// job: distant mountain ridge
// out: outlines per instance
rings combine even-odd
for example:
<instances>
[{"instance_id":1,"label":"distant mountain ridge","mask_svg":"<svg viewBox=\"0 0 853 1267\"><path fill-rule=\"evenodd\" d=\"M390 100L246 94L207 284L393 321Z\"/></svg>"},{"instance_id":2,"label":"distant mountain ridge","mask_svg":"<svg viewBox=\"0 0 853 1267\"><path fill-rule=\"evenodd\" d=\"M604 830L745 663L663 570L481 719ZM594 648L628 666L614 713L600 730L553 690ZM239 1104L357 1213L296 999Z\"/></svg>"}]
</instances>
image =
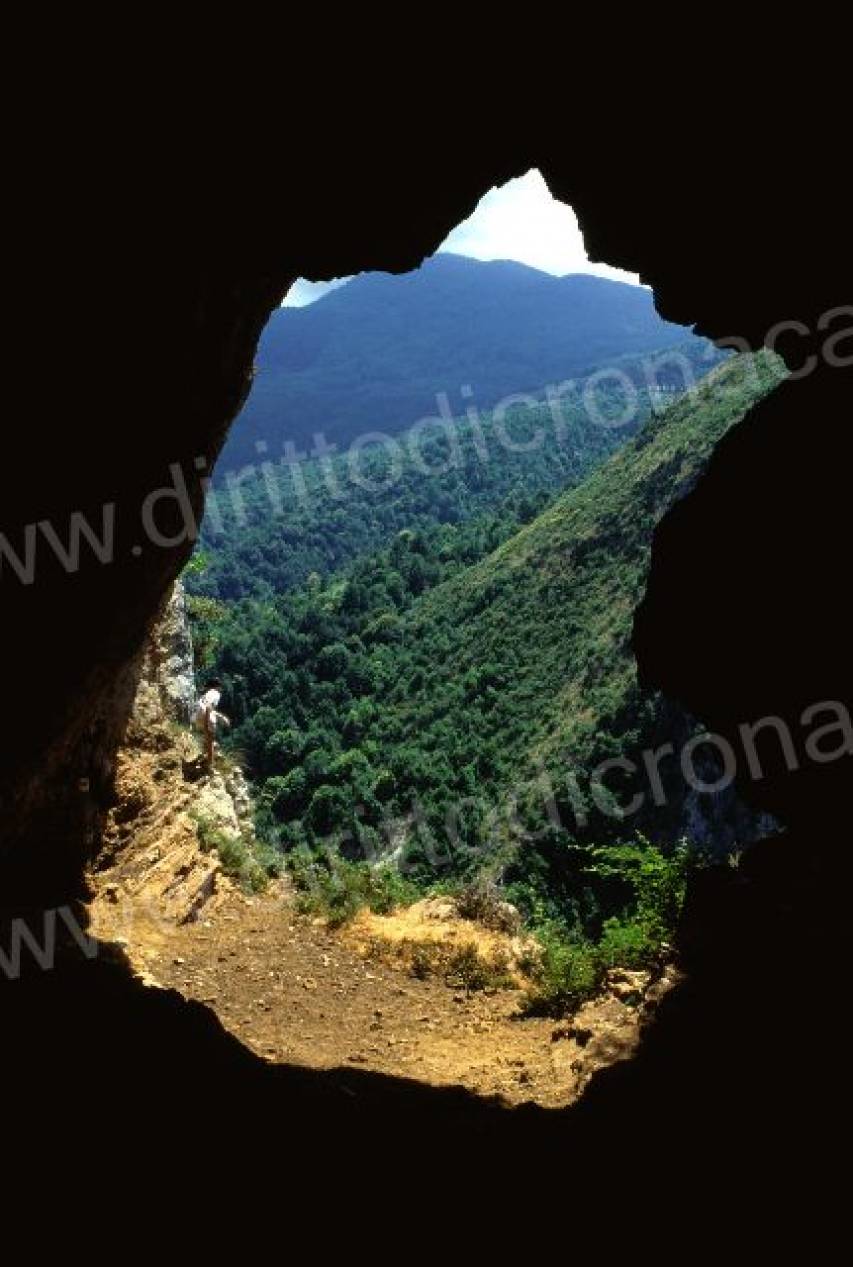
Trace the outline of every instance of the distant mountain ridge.
<instances>
[{"instance_id":1,"label":"distant mountain ridge","mask_svg":"<svg viewBox=\"0 0 853 1267\"><path fill-rule=\"evenodd\" d=\"M582 273L556 277L513 261L484 262L443 253L426 261L419 270L406 274L364 273L305 308L282 308L273 315L260 341L255 384L246 406L233 427L219 469L228 470L259 460L258 442L264 442L273 461L281 456L283 443L291 441L301 450L310 449L316 432L341 449L370 430L394 434L437 412L437 394L446 393L451 414L461 415L470 402L486 409L513 392L541 393L546 385L583 375L622 356L649 353L685 341L696 351L707 346L687 329L658 317L650 290Z\"/></svg>"}]
</instances>

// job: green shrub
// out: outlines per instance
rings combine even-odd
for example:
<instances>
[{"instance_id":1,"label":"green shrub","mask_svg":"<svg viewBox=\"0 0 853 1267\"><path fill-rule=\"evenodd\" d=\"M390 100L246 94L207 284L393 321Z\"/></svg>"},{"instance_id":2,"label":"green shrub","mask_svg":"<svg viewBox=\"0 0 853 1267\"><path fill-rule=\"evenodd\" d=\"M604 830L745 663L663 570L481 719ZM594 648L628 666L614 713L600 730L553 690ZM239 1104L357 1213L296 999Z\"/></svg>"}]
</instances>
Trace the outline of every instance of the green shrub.
<instances>
[{"instance_id":1,"label":"green shrub","mask_svg":"<svg viewBox=\"0 0 853 1267\"><path fill-rule=\"evenodd\" d=\"M239 874L247 859L247 852L244 842L238 837L225 836L217 847L224 871L228 874Z\"/></svg>"},{"instance_id":2,"label":"green shrub","mask_svg":"<svg viewBox=\"0 0 853 1267\"><path fill-rule=\"evenodd\" d=\"M542 948L541 959L534 969L535 985L527 995L526 1010L530 1015L560 1015L572 1008L577 1007L600 988L603 977L603 969L594 945L583 941L571 941L559 925L552 923L536 929L536 936Z\"/></svg>"},{"instance_id":3,"label":"green shrub","mask_svg":"<svg viewBox=\"0 0 853 1267\"><path fill-rule=\"evenodd\" d=\"M205 853L215 849L218 854L224 873L238 882L246 892L259 893L265 889L271 875L278 873L278 862L274 851L245 836L235 836L219 827L211 820L202 815L192 815L200 848Z\"/></svg>"},{"instance_id":4,"label":"green shrub","mask_svg":"<svg viewBox=\"0 0 853 1267\"><path fill-rule=\"evenodd\" d=\"M458 946L449 946L439 941L426 940L421 942L404 941L396 949L398 956L407 961L412 975L422 981L430 977L440 977L449 987L465 989L469 993L478 991L510 988L515 984L511 975L509 960L503 952L498 951L488 956L483 955L472 941ZM388 954L387 946L376 946L376 952L381 957Z\"/></svg>"},{"instance_id":5,"label":"green shrub","mask_svg":"<svg viewBox=\"0 0 853 1267\"><path fill-rule=\"evenodd\" d=\"M532 1014L558 1015L577 1006L601 989L607 973L613 968L650 969L662 962L681 910L691 858L685 842L666 854L639 835L635 843L594 849L591 875L626 886L631 895L622 914L605 919L596 939L571 936L564 925L554 920L544 922L533 930L542 947L542 958L534 973L535 985L528 995L527 1010Z\"/></svg>"},{"instance_id":6,"label":"green shrub","mask_svg":"<svg viewBox=\"0 0 853 1267\"><path fill-rule=\"evenodd\" d=\"M445 979L448 984L460 986L469 992L507 988L513 984L509 971L509 963L505 955L497 952L489 958L483 957L473 943L466 943L453 951L448 958L444 972Z\"/></svg>"},{"instance_id":7,"label":"green shrub","mask_svg":"<svg viewBox=\"0 0 853 1267\"><path fill-rule=\"evenodd\" d=\"M202 852L207 853L214 849L218 849L222 846L226 846L230 837L210 819L200 814L191 813L190 815L195 825L197 838Z\"/></svg>"},{"instance_id":8,"label":"green shrub","mask_svg":"<svg viewBox=\"0 0 853 1267\"><path fill-rule=\"evenodd\" d=\"M511 935L519 931L521 922L518 912L506 900L495 881L484 874L480 874L459 890L455 898L456 907L462 917L478 922L484 927Z\"/></svg>"},{"instance_id":9,"label":"green shrub","mask_svg":"<svg viewBox=\"0 0 853 1267\"><path fill-rule=\"evenodd\" d=\"M652 967L661 958L661 942L648 925L634 920L622 921L614 918L606 921L601 938L596 947L596 955L603 969L618 968L639 969Z\"/></svg>"},{"instance_id":10,"label":"green shrub","mask_svg":"<svg viewBox=\"0 0 853 1267\"><path fill-rule=\"evenodd\" d=\"M419 891L399 873L396 867L388 865L371 866L365 863L348 861L331 851L323 855L314 854L302 847L288 855L288 865L298 892L297 907L302 913L321 915L334 928L349 922L364 908L378 914L388 914L396 908L410 904L420 896Z\"/></svg>"},{"instance_id":11,"label":"green shrub","mask_svg":"<svg viewBox=\"0 0 853 1267\"><path fill-rule=\"evenodd\" d=\"M606 920L603 936L614 940L633 938L633 945L638 948L644 935L650 950L661 945L672 933L679 917L685 894L688 872L694 863L687 843L683 840L675 849L665 852L638 834L635 843L597 848L593 851L594 861L591 871L597 876L617 879L628 885L632 893L627 909L619 918ZM624 922L635 927L633 933L620 932L618 926Z\"/></svg>"}]
</instances>

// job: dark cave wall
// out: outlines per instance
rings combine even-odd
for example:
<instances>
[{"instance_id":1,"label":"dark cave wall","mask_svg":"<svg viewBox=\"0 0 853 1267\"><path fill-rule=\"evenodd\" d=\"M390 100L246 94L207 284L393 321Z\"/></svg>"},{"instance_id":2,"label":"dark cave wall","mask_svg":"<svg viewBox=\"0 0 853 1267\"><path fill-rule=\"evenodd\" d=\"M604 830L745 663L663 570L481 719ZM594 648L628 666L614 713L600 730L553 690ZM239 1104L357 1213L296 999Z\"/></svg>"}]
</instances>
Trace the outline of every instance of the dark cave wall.
<instances>
[{"instance_id":1,"label":"dark cave wall","mask_svg":"<svg viewBox=\"0 0 853 1267\"><path fill-rule=\"evenodd\" d=\"M67 568L39 537L31 583L23 584L4 567L3 662L10 667L8 749L0 776L2 890L5 899L50 904L79 889L81 866L97 834L97 820L110 803L113 758L127 723L146 635L170 586L192 550L194 528L203 510L203 479L249 389L253 351L267 315L279 297L279 282L256 276L187 283L177 270L172 287L165 285L123 323L120 346L98 353L108 359L96 376L97 400L79 425L12 437L26 451L10 465L31 472L31 479L18 482L4 500L3 530L16 546L36 524L49 524L65 542L71 517L80 514L99 532L110 517L114 529L111 548L102 560L83 546L79 567ZM156 541L147 536L141 510L153 493L182 488L181 500L170 493L155 502Z\"/></svg>"},{"instance_id":2,"label":"dark cave wall","mask_svg":"<svg viewBox=\"0 0 853 1267\"><path fill-rule=\"evenodd\" d=\"M383 106L366 118L367 73L358 56L352 89L331 94L332 122L312 118L311 82L280 96L275 109L242 108L238 85L201 90L178 112L146 63L144 88L126 111L99 90L93 113L104 124L80 126L69 93L12 189L22 228L6 235L7 256L24 265L24 285L7 300L19 339L8 359L0 531L113 502L134 519L140 497L163 483L170 463L213 454L246 389L256 335L291 277L415 266L491 185L537 164L578 212L592 255L642 272L663 315L758 344L775 321L797 318L811 329L823 307L851 301L845 173L838 139L848 103L834 100L824 53L820 92L809 97L790 66L774 91L765 80L778 55L764 32L761 56L748 67L759 101L737 108L726 54L715 61L716 102L697 81L692 48L681 85L660 56L643 61L633 84L597 84L577 110L560 71L541 44L530 99L512 79L513 126L468 118L471 77L454 93L444 61L419 70L406 58L407 93L378 73ZM592 1179L592 1197L650 1185L641 1225L649 1232L664 1191L669 1222L691 1201L700 1206L691 1234L741 1215L766 1237L806 1213L810 1245L838 1208L838 1143L848 1135L847 1051L836 1032L847 989L846 807L808 787L788 795L783 771L774 786L805 830L753 852L739 869L716 868L691 896L679 948L689 974L636 1060L595 1083L575 1114L507 1114L476 1099L364 1075L271 1069L238 1046L203 1008L134 983L121 959L72 955L65 967L5 987L6 1134L22 1175L54 1176L53 1155L76 1159L61 1170L63 1194L103 1215L120 1192L138 1205L135 1166L148 1189L165 1155L172 1186L209 1202L211 1161L225 1173L275 1136L286 1142L269 1182L311 1208L356 1191L360 1219L381 1185L401 1174L400 1210L469 1191L484 1174L484 1210L508 1184L525 1228L554 1225L543 1194L558 1175L560 1204L588 1222L581 1181ZM849 382L837 373L792 394L791 427L815 448L804 479L802 444L778 445L770 420L752 454L730 444L680 513L689 550L679 550L679 529L661 526L637 638L641 667L716 726L737 725L749 705L790 704L817 690L842 690L816 654L822 630L843 643L849 524L834 511L850 485ZM25 898L44 907L78 883L82 850L68 789L89 752L81 737L89 721L100 725L98 764L108 771L145 629L190 547L185 543L72 576L46 567L26 590L2 573L3 759L0 769L0 905L17 914ZM755 533L772 544L781 524L788 554L773 558L774 621L767 621L748 546ZM724 532L728 539L711 572L691 577ZM761 623L775 644L767 665L750 630ZM794 335L782 345L795 366L810 342ZM252 58L229 24L231 61ZM488 106L507 77L489 65ZM122 1164L101 1164L104 1140L119 1148ZM257 1207L258 1167L247 1167L249 1196ZM603 92L617 118L596 122ZM811 623L808 657L796 644ZM349 1241L358 1222L339 1219ZM808 621L797 605L806 586Z\"/></svg>"},{"instance_id":3,"label":"dark cave wall","mask_svg":"<svg viewBox=\"0 0 853 1267\"><path fill-rule=\"evenodd\" d=\"M826 839L833 851L850 843L849 794L853 738L844 753L843 729L827 734L816 749L826 761L810 760L806 740L844 713L833 708L810 712L823 702L853 712L852 634L847 556L850 535L849 462L838 458L849 443L846 427L853 390L853 369L822 363L806 376L787 380L720 443L699 486L669 513L656 532L647 594L635 618L635 646L642 679L682 702L730 744L739 761L743 795L813 840L815 850ZM757 724L776 718L793 741L789 752L772 729L765 729L759 744L761 778L746 770L740 728ZM853 360L853 309L850 305L844 351Z\"/></svg>"},{"instance_id":4,"label":"dark cave wall","mask_svg":"<svg viewBox=\"0 0 853 1267\"><path fill-rule=\"evenodd\" d=\"M649 152L622 147L615 162L610 141L586 122L582 134L566 136L562 129L533 128L524 143L458 121L414 134L406 151L355 123L319 148L308 136L288 149L286 170L270 162L264 138L240 137L239 162L224 137L186 149L162 144L131 153L141 167L125 180L115 173L110 237L88 240L74 342L51 349L51 367L63 391L41 403L46 427L16 427L2 528L13 541L39 520L61 527L79 510L98 524L104 504L114 505L116 526L114 561L91 560L71 575L42 550L33 585L21 585L3 570L2 662L11 668L6 724L12 742L1 775L4 891L11 902L16 886L39 888L53 875L59 892L80 873L79 819L94 807L80 807L76 786L94 767L107 800L111 757L126 717L137 655L162 597L192 548L179 520L171 547L139 545L139 509L146 496L169 483L176 465L196 515L203 497L200 485L249 386L254 349L266 317L299 273L320 278L373 268L401 271L416 266L471 211L484 190L540 165L554 193L576 207L591 255L641 272L663 314L723 339L733 334L757 347L776 321L796 317L811 334L788 333L779 346L793 365L820 341L815 333L821 311L845 301L840 275L841 208L818 153L799 157L795 168L765 143L758 163L753 151L726 152L724 164L666 163L648 181ZM700 714L710 697L715 725L741 719L761 637L747 650L730 627L706 622L707 610L729 611L731 577L737 575L737 629L761 628L762 597L752 584L744 541L788 524L788 563L778 567L775 664L764 663L762 705L789 689L791 658L782 653L789 632L802 636L797 594L807 592L809 622L816 629L839 622L829 580L843 544L826 509L844 465L800 480L801 455L768 421L767 452L772 452L773 482L757 458L737 473L742 455L734 441L715 466L729 475L710 480L690 501L690 551L668 548L665 528L655 551L654 581L638 628L640 662L647 680L665 685ZM840 374L804 378L790 398L790 431L806 417L809 434L836 454L847 389ZM722 531L727 548L685 608L675 648L668 595L684 586L691 595L690 571ZM822 662L820 688L808 678L819 670L798 653L797 699L825 689L837 659ZM731 688L706 692L709 662ZM705 621L700 643L683 636L685 622ZM818 577L808 560L825 562Z\"/></svg>"}]
</instances>

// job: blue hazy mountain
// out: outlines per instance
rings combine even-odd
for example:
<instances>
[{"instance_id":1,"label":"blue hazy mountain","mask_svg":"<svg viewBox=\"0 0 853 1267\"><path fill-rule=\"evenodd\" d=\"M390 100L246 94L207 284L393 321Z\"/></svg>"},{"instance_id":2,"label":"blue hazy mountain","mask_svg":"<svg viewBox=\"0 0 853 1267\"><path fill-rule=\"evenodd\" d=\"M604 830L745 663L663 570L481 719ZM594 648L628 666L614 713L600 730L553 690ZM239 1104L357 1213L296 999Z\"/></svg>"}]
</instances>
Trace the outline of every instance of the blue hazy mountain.
<instances>
[{"instance_id":1,"label":"blue hazy mountain","mask_svg":"<svg viewBox=\"0 0 853 1267\"><path fill-rule=\"evenodd\" d=\"M585 274L557 277L512 261L482 262L452 254L439 254L408 274L364 273L305 308L280 308L270 319L259 346L256 379L245 408L233 427L219 469L226 470L259 460L257 442L266 442L268 456L276 461L286 440L310 450L316 432L341 449L365 432L394 433L437 411L437 393L446 393L452 414L461 414L472 401L485 410L511 392L541 393L546 385L577 377L625 356L636 356L684 342L695 356L708 346L684 327L660 319L648 289ZM463 385L473 394L460 395Z\"/></svg>"}]
</instances>

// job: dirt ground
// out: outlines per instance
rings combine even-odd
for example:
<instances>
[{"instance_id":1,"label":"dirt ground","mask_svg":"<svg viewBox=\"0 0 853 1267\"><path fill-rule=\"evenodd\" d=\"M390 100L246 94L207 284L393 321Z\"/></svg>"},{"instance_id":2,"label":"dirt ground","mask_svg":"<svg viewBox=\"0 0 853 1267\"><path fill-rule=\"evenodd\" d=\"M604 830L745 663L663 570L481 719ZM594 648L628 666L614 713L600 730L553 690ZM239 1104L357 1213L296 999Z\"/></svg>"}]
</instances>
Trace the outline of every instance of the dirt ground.
<instances>
[{"instance_id":1,"label":"dirt ground","mask_svg":"<svg viewBox=\"0 0 853 1267\"><path fill-rule=\"evenodd\" d=\"M93 906L94 932L123 941L138 972L153 987L167 987L213 1008L225 1027L264 1059L320 1069L354 1064L387 1074L412 1077L434 1085L461 1085L481 1095L498 1095L511 1104L532 1101L549 1108L574 1101L595 1068L629 1056L637 1043L641 1011L636 1002L645 982L626 979L607 994L566 1021L520 1017L520 989L468 992L434 978L416 979L403 967L364 956L355 939L295 912L291 893L280 882L260 897L248 897L229 887L210 916L182 926L133 904L132 910L102 891Z\"/></svg>"},{"instance_id":2,"label":"dirt ground","mask_svg":"<svg viewBox=\"0 0 853 1267\"><path fill-rule=\"evenodd\" d=\"M187 782L187 756L166 727L151 726L142 744L121 753L117 781L118 799L98 868L91 875L90 933L124 948L137 975L152 989L169 988L210 1007L229 1031L265 1060L322 1069L357 1066L438 1086L456 1085L515 1104L531 1101L546 1107L564 1106L576 1099L595 1070L633 1054L644 1022L675 975L653 984L640 972L614 976L606 993L561 1021L521 1016L524 978L516 969L528 947L523 936L499 935L459 916L451 904L427 900L388 917L360 914L349 928L330 930L321 920L298 914L293 892L285 880L274 881L261 896L247 896L223 872L215 851L202 851L195 822L199 807L230 810L229 794L221 776ZM471 991L446 984L442 976L415 976L405 946L437 942L452 951L473 944L487 958L500 949L512 964L511 988Z\"/></svg>"}]
</instances>

